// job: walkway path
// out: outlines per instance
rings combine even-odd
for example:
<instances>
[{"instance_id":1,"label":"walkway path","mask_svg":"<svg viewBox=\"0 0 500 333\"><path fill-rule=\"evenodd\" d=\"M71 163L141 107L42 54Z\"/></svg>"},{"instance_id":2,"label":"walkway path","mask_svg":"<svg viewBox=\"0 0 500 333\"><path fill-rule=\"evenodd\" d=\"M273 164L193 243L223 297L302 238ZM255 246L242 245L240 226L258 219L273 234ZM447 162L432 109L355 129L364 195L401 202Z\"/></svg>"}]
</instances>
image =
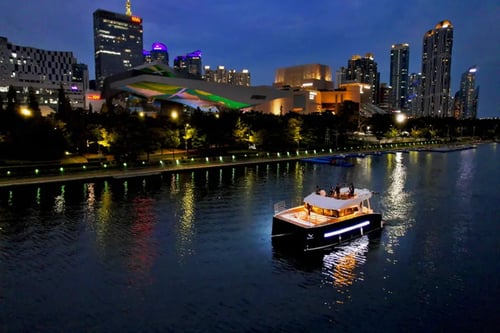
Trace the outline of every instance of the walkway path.
<instances>
[{"instance_id":1,"label":"walkway path","mask_svg":"<svg viewBox=\"0 0 500 333\"><path fill-rule=\"evenodd\" d=\"M213 168L229 167L245 165L250 165L281 162L285 161L298 160L305 156L296 156L294 157L272 158L259 158L241 161L221 162L214 161L210 162L187 162L177 165L171 164L163 166L120 169L110 169L91 171L85 171L58 175L36 176L18 178L0 177L0 188L28 185L77 181L88 181L108 179L123 179L135 177L159 175L163 173Z\"/></svg>"}]
</instances>

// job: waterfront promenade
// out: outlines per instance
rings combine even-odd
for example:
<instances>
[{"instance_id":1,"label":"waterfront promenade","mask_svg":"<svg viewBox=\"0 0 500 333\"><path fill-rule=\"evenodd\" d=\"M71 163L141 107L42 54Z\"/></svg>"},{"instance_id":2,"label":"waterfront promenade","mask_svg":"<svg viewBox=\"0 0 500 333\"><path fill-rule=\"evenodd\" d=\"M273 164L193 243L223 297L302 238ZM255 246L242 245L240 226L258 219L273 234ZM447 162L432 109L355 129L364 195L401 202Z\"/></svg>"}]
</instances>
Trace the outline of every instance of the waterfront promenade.
<instances>
[{"instance_id":1,"label":"waterfront promenade","mask_svg":"<svg viewBox=\"0 0 500 333\"><path fill-rule=\"evenodd\" d=\"M98 170L67 173L62 173L58 175L39 175L19 177L0 177L0 188L29 185L52 183L61 183L75 181L87 181L113 179L120 179L159 175L163 173L204 169L258 164L265 163L273 163L291 160L297 160L306 156L296 156L294 157L272 158L257 158L238 161L233 161L227 158L228 161L212 161L208 162L196 161L185 161L178 163L163 164L156 166L144 166L144 167L104 169Z\"/></svg>"},{"instance_id":2,"label":"waterfront promenade","mask_svg":"<svg viewBox=\"0 0 500 333\"><path fill-rule=\"evenodd\" d=\"M281 162L298 160L309 157L329 156L352 153L370 153L377 151L420 150L428 151L433 149L437 151L456 150L456 146L445 145L441 142L427 142L409 147L398 147L388 146L365 149L358 149L324 150L318 151L314 150L289 153L259 153L239 155L223 156L207 158L200 157L188 159L182 159L161 161L159 160L143 166L131 167L124 165L111 167L105 164L100 169L86 170L84 163L81 170L75 171L66 171L61 166L59 174L54 173L46 174L37 170L29 175L18 176L6 174L5 170L0 177L0 188L6 188L19 186L80 181L88 182L98 180L121 179L159 175L164 173L239 166ZM473 147L469 144L460 145L464 148Z\"/></svg>"}]
</instances>

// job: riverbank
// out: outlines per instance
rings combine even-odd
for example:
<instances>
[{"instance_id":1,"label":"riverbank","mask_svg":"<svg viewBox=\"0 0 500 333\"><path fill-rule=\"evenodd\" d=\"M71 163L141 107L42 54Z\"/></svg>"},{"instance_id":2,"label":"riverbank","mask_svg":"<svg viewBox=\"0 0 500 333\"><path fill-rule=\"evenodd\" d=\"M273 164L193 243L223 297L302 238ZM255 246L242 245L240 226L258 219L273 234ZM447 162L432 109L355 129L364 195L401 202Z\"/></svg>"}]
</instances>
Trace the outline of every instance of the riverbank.
<instances>
[{"instance_id":1,"label":"riverbank","mask_svg":"<svg viewBox=\"0 0 500 333\"><path fill-rule=\"evenodd\" d=\"M456 145L451 145L440 142L428 142L408 147L398 147L393 145L374 147L350 147L352 149L311 151L272 153L259 153L214 157L207 158L200 157L188 159L166 160L159 160L152 164L130 167L125 163L119 166L112 166L108 161L91 170L85 163L78 163L78 170L60 166L57 174L44 174L38 168L34 168L31 175L19 177L12 174L9 170L5 170L0 179L0 188L53 183L61 183L79 181L89 182L99 180L122 179L160 175L165 173L215 168L219 168L282 162L298 160L310 157L331 156L337 154L360 153L368 153L389 151L393 152L413 150L418 151L436 151L443 152L474 148L472 143Z\"/></svg>"}]
</instances>

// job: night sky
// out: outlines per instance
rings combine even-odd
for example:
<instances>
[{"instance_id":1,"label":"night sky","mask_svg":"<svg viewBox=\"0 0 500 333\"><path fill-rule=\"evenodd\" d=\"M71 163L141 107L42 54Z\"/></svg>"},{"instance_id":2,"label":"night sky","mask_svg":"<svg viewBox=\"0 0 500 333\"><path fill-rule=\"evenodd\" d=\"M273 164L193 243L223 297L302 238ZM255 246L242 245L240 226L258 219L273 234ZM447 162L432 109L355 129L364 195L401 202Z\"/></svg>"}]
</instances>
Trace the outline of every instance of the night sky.
<instances>
[{"instance_id":1,"label":"night sky","mask_svg":"<svg viewBox=\"0 0 500 333\"><path fill-rule=\"evenodd\" d=\"M390 45L398 43L410 43L410 72L420 72L423 35L443 19L450 20L454 26L454 41L452 59L452 96L458 90L461 76L471 65L478 65L477 82L480 88L478 117L500 117L498 94L500 71L500 2L496 0L463 1L453 0L416 0L412 1L386 0L371 1L365 0L250 0L246 1L224 0L187 0L179 1L157 0L132 0L132 13L144 19L144 48L149 50L152 43L158 41L167 45L172 65L173 57L202 49L202 63L213 68L223 64L227 69L248 69L252 76L252 85L272 85L276 68L315 63L330 65L333 75L338 68L346 65L352 55L373 53L379 69L381 82L389 83ZM125 0L94 0L76 1L72 0L14 1L1 0L0 5L0 35L8 38L13 44L51 50L72 51L78 61L89 65L90 78L94 80L93 35L92 13L98 8L125 14Z\"/></svg>"}]
</instances>

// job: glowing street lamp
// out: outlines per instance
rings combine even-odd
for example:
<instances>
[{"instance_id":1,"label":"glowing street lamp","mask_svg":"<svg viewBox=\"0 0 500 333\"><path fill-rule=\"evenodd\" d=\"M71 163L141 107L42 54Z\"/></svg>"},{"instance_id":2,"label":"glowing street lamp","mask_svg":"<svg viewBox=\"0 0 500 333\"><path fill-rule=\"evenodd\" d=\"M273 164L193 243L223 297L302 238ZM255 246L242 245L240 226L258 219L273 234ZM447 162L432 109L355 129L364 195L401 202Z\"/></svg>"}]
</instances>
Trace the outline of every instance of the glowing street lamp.
<instances>
[{"instance_id":1,"label":"glowing street lamp","mask_svg":"<svg viewBox=\"0 0 500 333\"><path fill-rule=\"evenodd\" d=\"M20 111L21 115L23 115L25 117L31 117L32 115L32 111L27 108L22 108Z\"/></svg>"},{"instance_id":2,"label":"glowing street lamp","mask_svg":"<svg viewBox=\"0 0 500 333\"><path fill-rule=\"evenodd\" d=\"M396 116L396 121L399 125L400 124L404 123L406 119L406 115L402 113L398 113Z\"/></svg>"},{"instance_id":3,"label":"glowing street lamp","mask_svg":"<svg viewBox=\"0 0 500 333\"><path fill-rule=\"evenodd\" d=\"M184 137L185 147L186 153L186 157L188 157L188 141L191 137L192 136L190 132L190 127L189 123L186 123L184 127L184 132L185 130Z\"/></svg>"},{"instance_id":4,"label":"glowing street lamp","mask_svg":"<svg viewBox=\"0 0 500 333\"><path fill-rule=\"evenodd\" d=\"M172 120L174 120L174 121L178 119L179 116L177 110L173 110L170 115Z\"/></svg>"}]
</instances>

